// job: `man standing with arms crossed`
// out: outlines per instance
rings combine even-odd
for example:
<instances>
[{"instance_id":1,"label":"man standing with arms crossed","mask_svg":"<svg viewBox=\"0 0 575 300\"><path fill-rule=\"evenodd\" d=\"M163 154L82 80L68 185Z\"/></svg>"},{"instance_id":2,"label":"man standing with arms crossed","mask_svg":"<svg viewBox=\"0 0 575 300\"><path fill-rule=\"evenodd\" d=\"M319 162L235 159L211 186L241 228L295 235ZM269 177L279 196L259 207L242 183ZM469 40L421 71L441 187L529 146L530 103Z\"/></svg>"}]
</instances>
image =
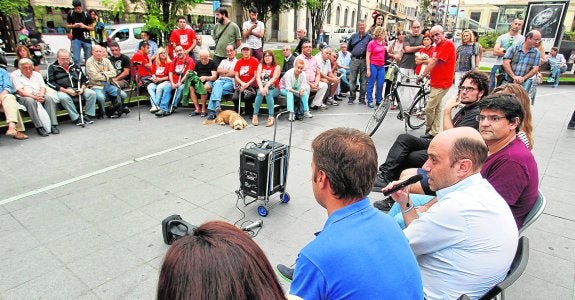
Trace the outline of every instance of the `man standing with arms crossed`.
<instances>
[{"instance_id":1,"label":"man standing with arms crossed","mask_svg":"<svg viewBox=\"0 0 575 300\"><path fill-rule=\"evenodd\" d=\"M245 41L252 49L252 56L256 58L259 62L263 56L263 39L265 31L264 24L263 22L257 20L258 12L257 8L253 7L249 11L250 20L244 22L242 27L243 29L242 34Z\"/></svg>"},{"instance_id":2,"label":"man standing with arms crossed","mask_svg":"<svg viewBox=\"0 0 575 300\"><path fill-rule=\"evenodd\" d=\"M416 65L415 60L415 53L420 50L424 48L423 44L423 37L420 33L421 24L417 20L412 23L411 29L412 33L406 36L403 43L403 55L399 64L400 71L405 74L411 77L415 77L415 69ZM405 103L409 103L415 95L414 91L415 92L414 88L406 87L400 87L400 92L401 98ZM407 105L402 107L408 107Z\"/></svg>"},{"instance_id":3,"label":"man standing with arms crossed","mask_svg":"<svg viewBox=\"0 0 575 300\"><path fill-rule=\"evenodd\" d=\"M366 71L367 71L366 60L366 52L368 43L371 41L371 35L365 32L366 27L365 20L358 20L358 32L354 33L350 38L348 49L351 53L352 57L350 64L350 96L347 104L353 104L356 97L358 75L360 82L360 88L358 100L360 104L365 104L365 98L367 82Z\"/></svg>"},{"instance_id":4,"label":"man standing with arms crossed","mask_svg":"<svg viewBox=\"0 0 575 300\"><path fill-rule=\"evenodd\" d=\"M498 73L502 74L503 72L502 63L503 65L503 57L508 49L519 44L524 41L524 37L520 33L521 29L523 25L523 20L519 19L515 19L511 25L509 32L502 35L498 37L494 46L493 53L497 58L494 64L490 73L490 90L494 89L497 85L496 74Z\"/></svg>"},{"instance_id":5,"label":"man standing with arms crossed","mask_svg":"<svg viewBox=\"0 0 575 300\"><path fill-rule=\"evenodd\" d=\"M425 108L426 118L426 134L421 137L431 139L440 132L441 120L441 105L443 97L446 95L453 83L454 77L456 58L455 47L452 41L445 38L443 26L437 25L431 28L430 32L433 40L436 45L435 49L426 68L418 77L421 79L429 74L431 77L430 83L431 91L428 102Z\"/></svg>"}]
</instances>

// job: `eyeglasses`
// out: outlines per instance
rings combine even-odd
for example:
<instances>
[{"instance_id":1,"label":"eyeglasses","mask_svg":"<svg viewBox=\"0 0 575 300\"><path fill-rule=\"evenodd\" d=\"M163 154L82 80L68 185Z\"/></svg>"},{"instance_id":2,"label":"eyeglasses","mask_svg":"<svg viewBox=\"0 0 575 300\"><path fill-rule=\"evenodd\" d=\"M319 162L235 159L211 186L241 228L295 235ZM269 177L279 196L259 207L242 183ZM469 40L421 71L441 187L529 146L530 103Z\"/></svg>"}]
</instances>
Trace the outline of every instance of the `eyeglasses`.
<instances>
[{"instance_id":1,"label":"eyeglasses","mask_svg":"<svg viewBox=\"0 0 575 300\"><path fill-rule=\"evenodd\" d=\"M265 57L273 57L273 55L267 54L265 55L263 56Z\"/></svg>"},{"instance_id":2,"label":"eyeglasses","mask_svg":"<svg viewBox=\"0 0 575 300\"><path fill-rule=\"evenodd\" d=\"M462 86L457 89L461 92L463 91L468 92L472 92L476 90L476 88L474 87L464 86Z\"/></svg>"},{"instance_id":3,"label":"eyeglasses","mask_svg":"<svg viewBox=\"0 0 575 300\"><path fill-rule=\"evenodd\" d=\"M502 119L503 119L507 118L505 116L493 115L488 116L482 115L477 115L475 119L477 120L475 121L485 121L486 119L490 121L488 122L497 122Z\"/></svg>"}]
</instances>

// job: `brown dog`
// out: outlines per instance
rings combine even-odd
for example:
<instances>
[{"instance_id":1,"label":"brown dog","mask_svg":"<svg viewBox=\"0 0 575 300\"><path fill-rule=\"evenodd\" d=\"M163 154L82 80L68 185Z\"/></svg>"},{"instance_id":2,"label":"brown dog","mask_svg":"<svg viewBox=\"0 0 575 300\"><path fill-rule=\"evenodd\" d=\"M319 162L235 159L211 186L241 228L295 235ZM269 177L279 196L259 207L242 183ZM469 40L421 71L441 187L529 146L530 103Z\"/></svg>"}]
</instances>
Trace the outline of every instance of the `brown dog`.
<instances>
[{"instance_id":1,"label":"brown dog","mask_svg":"<svg viewBox=\"0 0 575 300\"><path fill-rule=\"evenodd\" d=\"M204 125L213 124L223 125L228 124L232 128L236 130L240 130L248 126L248 125L244 118L242 117L236 112L232 110L225 110L220 112L214 120L205 120L203 123Z\"/></svg>"}]
</instances>

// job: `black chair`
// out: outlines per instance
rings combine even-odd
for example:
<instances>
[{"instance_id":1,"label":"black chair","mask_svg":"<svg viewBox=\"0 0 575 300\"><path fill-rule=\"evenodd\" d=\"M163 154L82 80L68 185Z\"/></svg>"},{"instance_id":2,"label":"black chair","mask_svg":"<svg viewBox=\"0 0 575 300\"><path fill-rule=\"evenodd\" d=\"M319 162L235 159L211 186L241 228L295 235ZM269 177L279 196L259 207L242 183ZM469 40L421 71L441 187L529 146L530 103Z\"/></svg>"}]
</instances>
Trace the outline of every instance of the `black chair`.
<instances>
[{"instance_id":1,"label":"black chair","mask_svg":"<svg viewBox=\"0 0 575 300\"><path fill-rule=\"evenodd\" d=\"M508 288L520 278L524 271L527 265L529 258L529 241L527 237L521 236L519 239L517 248L516 253L509 270L504 280L499 283L493 287L478 300L501 299L505 299L504 294L504 290ZM466 300L470 299L466 294L459 296L458 300Z\"/></svg>"}]
</instances>

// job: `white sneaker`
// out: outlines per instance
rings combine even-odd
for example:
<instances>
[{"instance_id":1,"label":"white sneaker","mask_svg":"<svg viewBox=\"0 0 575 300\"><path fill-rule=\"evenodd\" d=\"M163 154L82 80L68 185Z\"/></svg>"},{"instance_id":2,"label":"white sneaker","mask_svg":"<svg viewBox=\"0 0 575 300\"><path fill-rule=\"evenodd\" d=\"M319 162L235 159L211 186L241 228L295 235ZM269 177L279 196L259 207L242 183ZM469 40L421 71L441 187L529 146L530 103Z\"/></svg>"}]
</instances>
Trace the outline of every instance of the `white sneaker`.
<instances>
[{"instance_id":1,"label":"white sneaker","mask_svg":"<svg viewBox=\"0 0 575 300\"><path fill-rule=\"evenodd\" d=\"M304 117L311 118L314 116L308 111L307 111L305 112L304 113Z\"/></svg>"},{"instance_id":2,"label":"white sneaker","mask_svg":"<svg viewBox=\"0 0 575 300\"><path fill-rule=\"evenodd\" d=\"M327 108L328 107L324 104L320 104L322 105L318 108L321 110L326 110Z\"/></svg>"},{"instance_id":3,"label":"white sneaker","mask_svg":"<svg viewBox=\"0 0 575 300\"><path fill-rule=\"evenodd\" d=\"M290 112L288 118L289 121L291 122L295 121L295 114L292 112Z\"/></svg>"},{"instance_id":4,"label":"white sneaker","mask_svg":"<svg viewBox=\"0 0 575 300\"><path fill-rule=\"evenodd\" d=\"M159 108L154 106L155 107L150 108L149 112L151 113L155 113L155 112L159 111Z\"/></svg>"}]
</instances>

